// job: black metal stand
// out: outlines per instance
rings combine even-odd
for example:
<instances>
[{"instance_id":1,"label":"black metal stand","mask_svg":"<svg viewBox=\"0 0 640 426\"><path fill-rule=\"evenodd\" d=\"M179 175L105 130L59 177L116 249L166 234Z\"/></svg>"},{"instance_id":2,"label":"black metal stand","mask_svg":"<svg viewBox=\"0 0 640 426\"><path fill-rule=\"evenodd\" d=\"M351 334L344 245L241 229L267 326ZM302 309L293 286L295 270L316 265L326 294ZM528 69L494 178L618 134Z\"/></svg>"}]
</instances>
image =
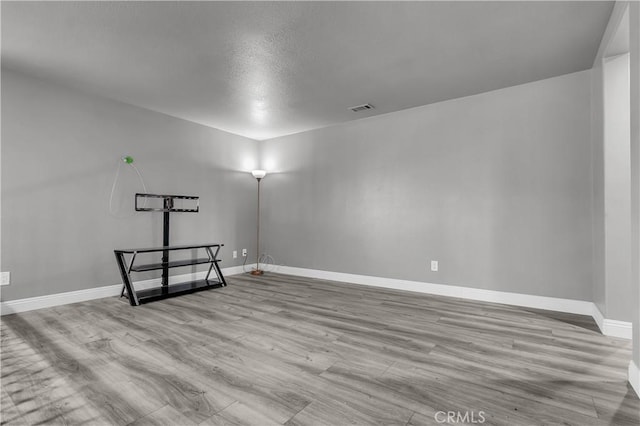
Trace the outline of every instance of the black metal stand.
<instances>
[{"instance_id":1,"label":"black metal stand","mask_svg":"<svg viewBox=\"0 0 640 426\"><path fill-rule=\"evenodd\" d=\"M131 305L136 307L140 304L204 290L223 287L227 285L221 270L218 264L220 261L217 256L223 244L204 244L200 245L166 246L151 248L113 250L115 255L123 283L123 289L120 296L127 296ZM167 284L161 283L161 287L137 291L134 288L131 278L131 272L142 272L162 269L164 274L165 269L194 265L209 264L209 269L204 279L175 284L168 286L168 272L167 276ZM164 252L194 249L204 249L208 257L165 262ZM140 254L162 252L164 257L161 263L141 264L135 264L136 257ZM217 280L210 280L212 270L216 274ZM125 255L131 255L129 261L126 260Z\"/></svg>"},{"instance_id":2,"label":"black metal stand","mask_svg":"<svg viewBox=\"0 0 640 426\"><path fill-rule=\"evenodd\" d=\"M173 198L166 197L168 198L164 198L163 226L163 246L169 246L170 228L170 212L173 207ZM169 251L164 249L162 256L162 263L163 267L162 271L161 284L164 288L168 286L169 269L168 267L169 259Z\"/></svg>"},{"instance_id":3,"label":"black metal stand","mask_svg":"<svg viewBox=\"0 0 640 426\"><path fill-rule=\"evenodd\" d=\"M123 283L121 297L127 296L132 306L136 306L143 303L198 291L226 286L226 282L218 265L219 260L217 256L223 244L213 244L178 246L170 246L170 212L199 212L199 197L191 196L148 194L135 193L135 211L154 211L163 212L163 246L154 248L114 250L115 255ZM169 286L169 268L209 263L209 269L205 279L182 283ZM136 292L130 276L131 272L142 272L152 270L162 270L160 287ZM208 257L174 261L170 261L170 251L186 249L204 249ZM137 254L162 252L161 263L134 265ZM143 198L150 199L162 199L162 207L153 207L139 206L138 201ZM193 208L175 208L174 199L190 200L196 203ZM217 281L208 280L213 270L217 276ZM126 262L125 254L131 254L130 262Z\"/></svg>"}]
</instances>

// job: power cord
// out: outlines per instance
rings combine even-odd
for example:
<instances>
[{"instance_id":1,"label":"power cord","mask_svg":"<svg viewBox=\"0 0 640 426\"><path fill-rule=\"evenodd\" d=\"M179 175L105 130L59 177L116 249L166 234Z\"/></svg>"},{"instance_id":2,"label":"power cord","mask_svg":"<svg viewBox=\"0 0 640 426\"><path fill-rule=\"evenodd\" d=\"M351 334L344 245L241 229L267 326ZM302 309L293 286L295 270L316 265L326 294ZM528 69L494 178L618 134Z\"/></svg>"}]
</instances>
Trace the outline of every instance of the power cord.
<instances>
[{"instance_id":1,"label":"power cord","mask_svg":"<svg viewBox=\"0 0 640 426\"><path fill-rule=\"evenodd\" d=\"M145 183L141 174L137 167L133 163L133 158L129 156L119 158L117 168L112 186L110 195L109 200L109 214L115 217L120 218L124 218L133 216L133 213L123 216L119 216L115 214L117 213L113 208L113 199L118 180L120 176L121 168L123 163L128 165L132 167L136 173L144 191L144 193L148 193ZM147 199L145 197L144 205L142 206L146 206Z\"/></svg>"},{"instance_id":2,"label":"power cord","mask_svg":"<svg viewBox=\"0 0 640 426\"><path fill-rule=\"evenodd\" d=\"M262 265L263 271L268 272L273 272L278 265L275 264L273 257L267 254L262 254L258 260L258 266ZM244 260L242 265L243 273L251 272L246 269L246 265L248 256L244 256ZM265 266L270 267L268 270ZM249 264L253 266L253 263Z\"/></svg>"}]
</instances>

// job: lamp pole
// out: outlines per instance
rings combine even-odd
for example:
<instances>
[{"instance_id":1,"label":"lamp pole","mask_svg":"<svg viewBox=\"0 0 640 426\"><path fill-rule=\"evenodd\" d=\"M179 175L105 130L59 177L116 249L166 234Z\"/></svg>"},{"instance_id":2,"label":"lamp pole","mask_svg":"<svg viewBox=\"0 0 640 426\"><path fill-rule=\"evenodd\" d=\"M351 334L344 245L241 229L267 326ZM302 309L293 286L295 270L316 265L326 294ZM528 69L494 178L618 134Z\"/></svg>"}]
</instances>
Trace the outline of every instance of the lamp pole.
<instances>
[{"instance_id":1,"label":"lamp pole","mask_svg":"<svg viewBox=\"0 0 640 426\"><path fill-rule=\"evenodd\" d=\"M259 252L260 222L260 184L262 179L267 173L263 170L252 170L252 175L256 178L258 186L257 199L257 232L256 255L256 269L250 272L253 275L263 275L264 271L260 270L259 265L259 259L260 257Z\"/></svg>"}]
</instances>

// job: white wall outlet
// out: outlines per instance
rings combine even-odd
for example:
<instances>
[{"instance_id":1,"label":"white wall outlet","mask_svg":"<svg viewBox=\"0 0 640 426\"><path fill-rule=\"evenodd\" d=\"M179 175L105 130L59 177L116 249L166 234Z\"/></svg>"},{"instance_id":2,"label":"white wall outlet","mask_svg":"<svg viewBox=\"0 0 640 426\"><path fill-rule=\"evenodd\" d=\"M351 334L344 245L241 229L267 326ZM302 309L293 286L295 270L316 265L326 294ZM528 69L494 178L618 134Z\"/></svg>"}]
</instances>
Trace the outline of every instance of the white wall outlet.
<instances>
[{"instance_id":1,"label":"white wall outlet","mask_svg":"<svg viewBox=\"0 0 640 426\"><path fill-rule=\"evenodd\" d=\"M0 285L10 285L10 272L2 272L1 275Z\"/></svg>"},{"instance_id":2,"label":"white wall outlet","mask_svg":"<svg viewBox=\"0 0 640 426\"><path fill-rule=\"evenodd\" d=\"M245 257L247 256L247 249L242 249L242 256Z\"/></svg>"},{"instance_id":3,"label":"white wall outlet","mask_svg":"<svg viewBox=\"0 0 640 426\"><path fill-rule=\"evenodd\" d=\"M431 263L431 271L433 272L437 272L438 270L438 261L436 260L432 260Z\"/></svg>"},{"instance_id":4,"label":"white wall outlet","mask_svg":"<svg viewBox=\"0 0 640 426\"><path fill-rule=\"evenodd\" d=\"M237 250L235 250L232 252L232 256L234 259L237 258Z\"/></svg>"}]
</instances>

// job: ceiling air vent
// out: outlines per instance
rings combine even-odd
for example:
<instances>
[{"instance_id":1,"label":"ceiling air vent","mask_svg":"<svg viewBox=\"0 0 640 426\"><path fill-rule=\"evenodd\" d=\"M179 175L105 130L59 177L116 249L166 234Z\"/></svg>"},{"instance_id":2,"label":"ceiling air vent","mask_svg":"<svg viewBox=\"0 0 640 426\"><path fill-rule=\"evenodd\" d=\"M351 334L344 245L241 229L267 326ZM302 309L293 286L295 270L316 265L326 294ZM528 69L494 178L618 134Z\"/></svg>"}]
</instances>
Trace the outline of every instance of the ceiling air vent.
<instances>
[{"instance_id":1,"label":"ceiling air vent","mask_svg":"<svg viewBox=\"0 0 640 426\"><path fill-rule=\"evenodd\" d=\"M364 104L359 106L349 107L348 109L354 112L360 112L362 111L374 109L374 106L370 104Z\"/></svg>"}]
</instances>

